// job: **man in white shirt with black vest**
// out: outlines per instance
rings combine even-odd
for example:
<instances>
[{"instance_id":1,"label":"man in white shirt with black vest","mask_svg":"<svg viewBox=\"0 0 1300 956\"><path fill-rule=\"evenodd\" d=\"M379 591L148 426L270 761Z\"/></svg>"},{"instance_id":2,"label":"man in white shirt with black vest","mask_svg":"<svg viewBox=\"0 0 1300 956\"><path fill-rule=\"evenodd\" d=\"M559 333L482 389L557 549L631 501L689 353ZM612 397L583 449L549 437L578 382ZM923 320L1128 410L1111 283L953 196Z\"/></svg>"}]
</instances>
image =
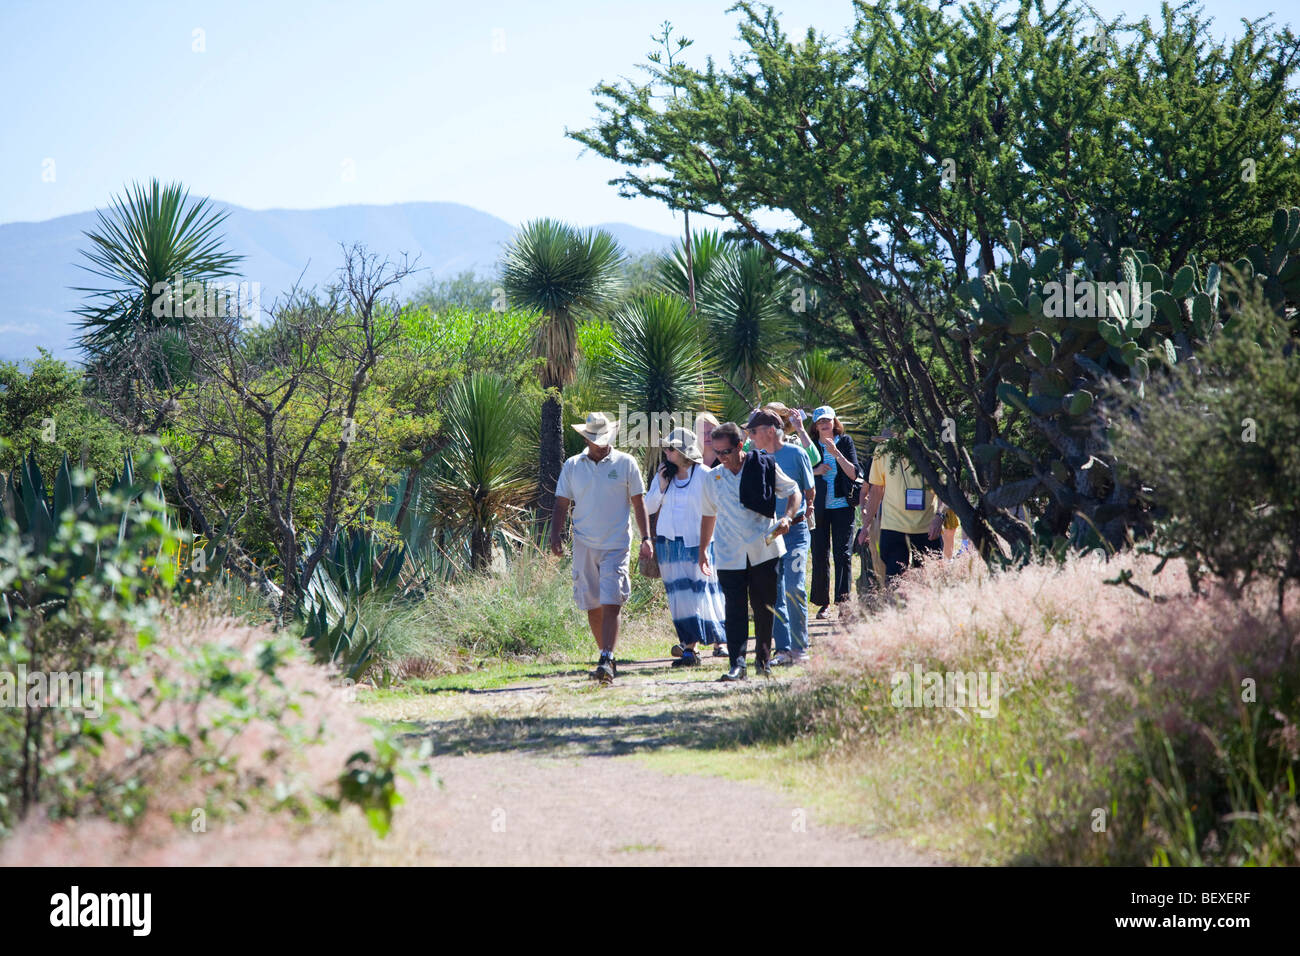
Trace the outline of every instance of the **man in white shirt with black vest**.
<instances>
[{"instance_id":1,"label":"man in white shirt with black vest","mask_svg":"<svg viewBox=\"0 0 1300 956\"><path fill-rule=\"evenodd\" d=\"M778 590L778 562L786 551L783 538L802 506L802 497L795 482L783 473L772 457L761 451L743 452L740 427L728 421L713 431L713 447L721 465L708 474L703 490L700 541L700 567L706 575L713 573L707 554L709 542L714 541L718 580L724 597L727 641L731 670L720 679L735 682L746 678L745 656L748 644L749 606L753 609L755 625L755 661L757 673L771 677L770 654L775 606ZM776 418L760 410L750 417L749 427L756 428ZM775 499L786 498L785 513L778 518L775 514Z\"/></svg>"},{"instance_id":2,"label":"man in white shirt with black vest","mask_svg":"<svg viewBox=\"0 0 1300 956\"><path fill-rule=\"evenodd\" d=\"M621 608L630 594L629 559L630 542L629 511L634 509L641 538L640 555L646 559L653 554L644 504L644 483L635 458L610 446L618 425L601 412L590 413L585 423L571 426L586 440L587 450L564 461L556 487L556 498L550 533L550 549L556 556L563 557L561 533L572 502L573 510L573 575L575 603L587 612L589 625L601 653L593 678L610 684L616 675L614 658Z\"/></svg>"}]
</instances>

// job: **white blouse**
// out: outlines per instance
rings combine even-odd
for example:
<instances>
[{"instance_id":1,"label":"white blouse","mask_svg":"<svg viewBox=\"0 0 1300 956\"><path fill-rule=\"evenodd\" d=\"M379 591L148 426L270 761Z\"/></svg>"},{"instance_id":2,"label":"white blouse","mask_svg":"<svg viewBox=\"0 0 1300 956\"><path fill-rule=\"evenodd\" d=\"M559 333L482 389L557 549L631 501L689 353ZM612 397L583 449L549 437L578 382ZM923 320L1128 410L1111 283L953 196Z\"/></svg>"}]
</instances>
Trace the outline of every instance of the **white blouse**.
<instances>
[{"instance_id":1,"label":"white blouse","mask_svg":"<svg viewBox=\"0 0 1300 956\"><path fill-rule=\"evenodd\" d=\"M651 475L645 501L647 514L657 514L656 535L670 538L682 537L687 547L698 547L702 509L702 490L706 476L713 470L707 466L698 463L692 467L689 481L684 488L680 486L680 476L670 479L666 493L660 490L660 477L658 469Z\"/></svg>"}]
</instances>

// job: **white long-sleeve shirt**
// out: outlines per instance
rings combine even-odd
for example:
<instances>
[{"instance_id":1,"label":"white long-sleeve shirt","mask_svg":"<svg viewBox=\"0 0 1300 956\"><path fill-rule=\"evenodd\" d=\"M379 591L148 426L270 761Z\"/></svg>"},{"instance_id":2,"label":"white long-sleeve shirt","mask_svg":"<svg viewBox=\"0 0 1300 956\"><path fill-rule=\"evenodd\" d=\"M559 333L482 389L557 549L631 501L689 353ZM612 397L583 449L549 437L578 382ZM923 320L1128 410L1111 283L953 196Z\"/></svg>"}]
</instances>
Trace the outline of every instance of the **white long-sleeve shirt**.
<instances>
[{"instance_id":1,"label":"white long-sleeve shirt","mask_svg":"<svg viewBox=\"0 0 1300 956\"><path fill-rule=\"evenodd\" d=\"M645 501L647 514L658 514L655 530L657 536L668 538L682 537L687 547L697 547L699 543L700 520L702 512L702 491L706 478L712 470L707 466L700 464L693 466L688 484L679 488L680 470L678 478L670 479L667 491L660 491L660 476L657 470L651 475Z\"/></svg>"},{"instance_id":2,"label":"white long-sleeve shirt","mask_svg":"<svg viewBox=\"0 0 1300 956\"><path fill-rule=\"evenodd\" d=\"M719 570L745 570L747 561L752 565L783 556L786 551L783 537L778 535L770 545L764 538L779 522L779 517L769 518L746 508L740 502L741 473L734 474L724 465L718 465L707 477L702 498L702 514L717 516L712 544L715 552L714 566ZM775 490L778 498L786 498L798 492L798 486L777 466L775 470Z\"/></svg>"}]
</instances>

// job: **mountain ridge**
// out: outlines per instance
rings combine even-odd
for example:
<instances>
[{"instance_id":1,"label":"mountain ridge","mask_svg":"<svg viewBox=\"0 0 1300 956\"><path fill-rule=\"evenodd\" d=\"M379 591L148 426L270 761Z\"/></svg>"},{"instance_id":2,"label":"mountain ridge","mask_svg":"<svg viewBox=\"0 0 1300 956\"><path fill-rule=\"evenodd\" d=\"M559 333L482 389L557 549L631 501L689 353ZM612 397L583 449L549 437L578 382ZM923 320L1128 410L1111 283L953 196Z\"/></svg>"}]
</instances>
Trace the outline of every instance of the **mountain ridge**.
<instances>
[{"instance_id":1,"label":"mountain ridge","mask_svg":"<svg viewBox=\"0 0 1300 956\"><path fill-rule=\"evenodd\" d=\"M418 201L388 204L355 204L303 210L283 209L254 210L213 199L211 207L229 213L221 228L228 250L246 257L238 264L238 279L259 284L264 308L299 280L308 287L326 282L342 262L341 243L360 242L379 255L398 260L404 252L417 260L420 271L408 278L399 291L407 294L427 282L468 270L483 274L492 272L505 244L517 230L505 220L458 202ZM40 346L65 359L75 359L79 317L73 313L85 299L75 286L96 286L100 280L79 267L87 261L80 250L90 247L83 234L99 222L95 210L38 221L19 221L0 225L0 359L15 360L35 357ZM629 254L659 251L672 244L674 237L622 223L604 223L591 227L609 230Z\"/></svg>"}]
</instances>

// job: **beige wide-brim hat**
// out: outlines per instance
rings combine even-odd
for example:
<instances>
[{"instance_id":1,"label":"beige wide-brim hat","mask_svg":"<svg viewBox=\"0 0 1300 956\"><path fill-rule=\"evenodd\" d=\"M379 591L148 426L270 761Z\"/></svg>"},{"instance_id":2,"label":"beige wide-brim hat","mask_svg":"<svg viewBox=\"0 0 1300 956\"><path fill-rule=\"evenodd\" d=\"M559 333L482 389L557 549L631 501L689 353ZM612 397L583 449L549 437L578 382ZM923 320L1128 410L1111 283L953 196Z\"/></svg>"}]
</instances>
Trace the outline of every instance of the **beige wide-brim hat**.
<instances>
[{"instance_id":1,"label":"beige wide-brim hat","mask_svg":"<svg viewBox=\"0 0 1300 956\"><path fill-rule=\"evenodd\" d=\"M602 446L609 445L618 429L618 422L610 420L603 412L593 412L588 415L585 423L574 424L570 426L583 437L594 444Z\"/></svg>"},{"instance_id":2,"label":"beige wide-brim hat","mask_svg":"<svg viewBox=\"0 0 1300 956\"><path fill-rule=\"evenodd\" d=\"M704 459L697 443L696 435L690 430L685 428L675 428L661 442L661 447L676 449L687 458L697 464L701 464Z\"/></svg>"}]
</instances>

